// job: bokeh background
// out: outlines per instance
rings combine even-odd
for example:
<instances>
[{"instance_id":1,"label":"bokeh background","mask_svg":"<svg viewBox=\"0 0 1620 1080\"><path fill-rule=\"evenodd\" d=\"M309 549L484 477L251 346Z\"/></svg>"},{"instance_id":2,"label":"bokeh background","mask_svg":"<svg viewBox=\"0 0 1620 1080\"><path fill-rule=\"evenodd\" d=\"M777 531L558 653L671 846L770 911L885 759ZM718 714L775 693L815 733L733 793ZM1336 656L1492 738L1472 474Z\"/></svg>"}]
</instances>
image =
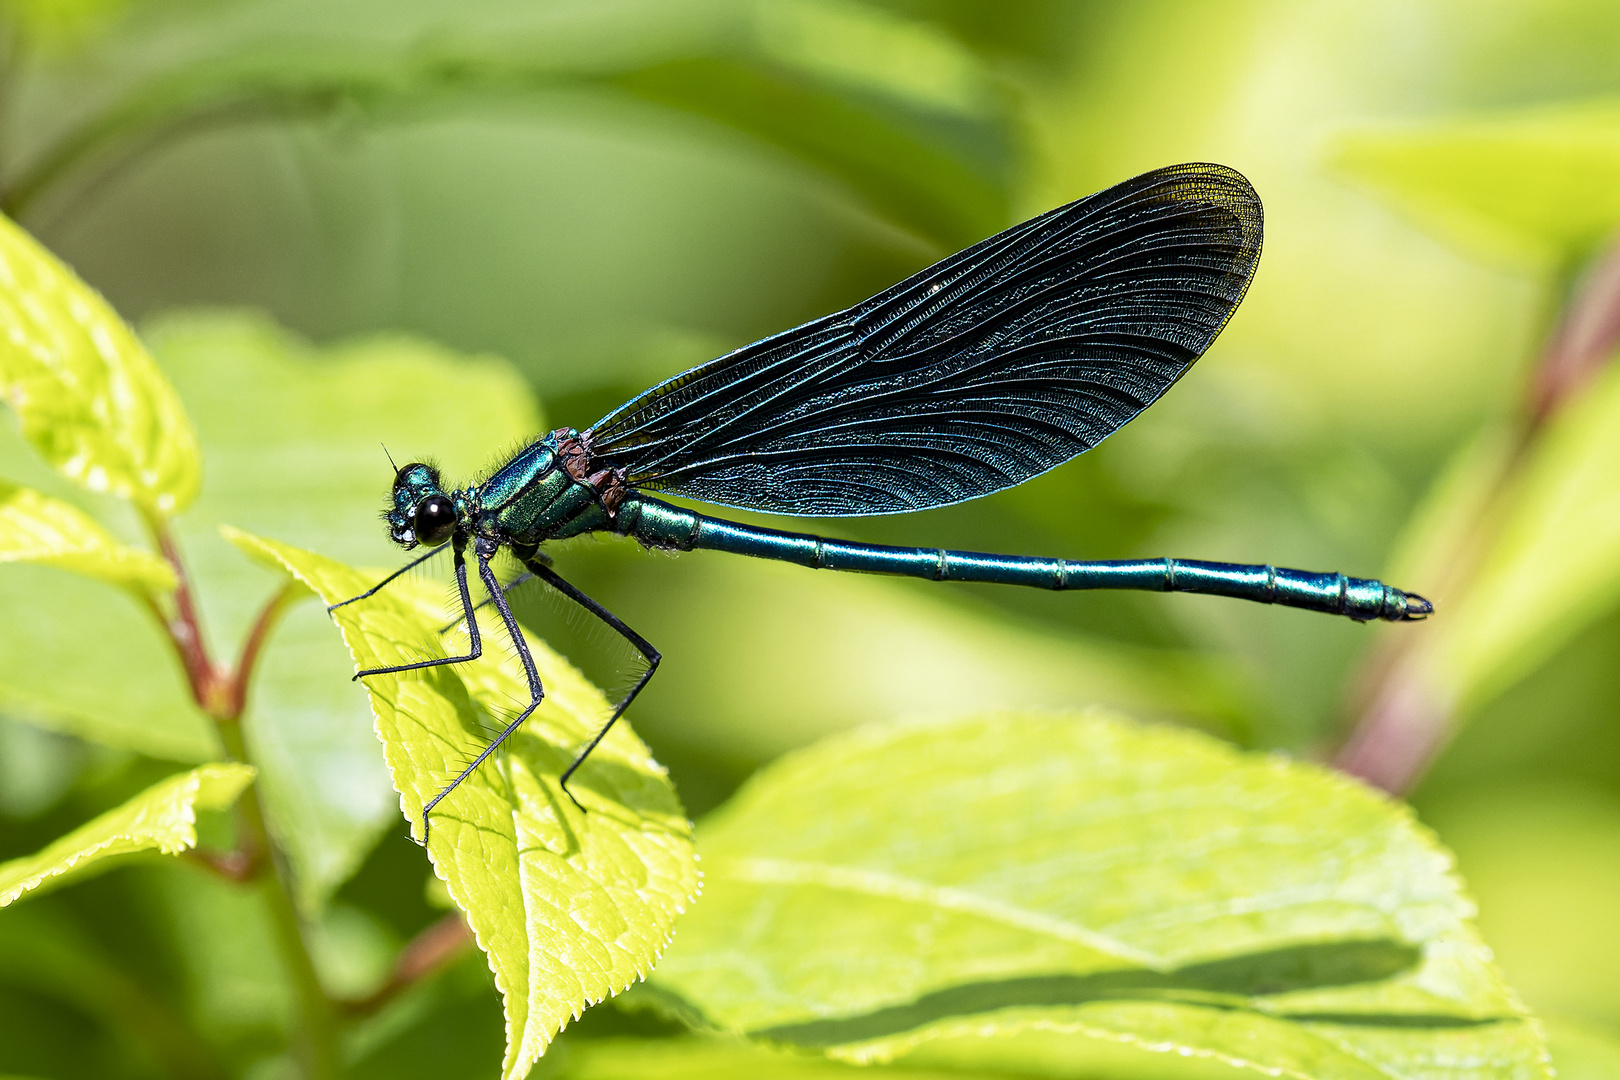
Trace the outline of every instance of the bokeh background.
<instances>
[{"instance_id":1,"label":"bokeh background","mask_svg":"<svg viewBox=\"0 0 1620 1080\"><path fill-rule=\"evenodd\" d=\"M1212 351L1159 405L1091 454L1013 491L926 515L827 523L828 534L884 542L1094 558L1173 555L1384 575L1441 603L1431 626L1383 628L1206 598L1049 594L823 575L701 553L673 559L614 542L576 542L557 553L559 568L662 648L666 665L631 715L697 815L719 803L758 765L828 732L895 715L958 715L989 707L1115 704L1140 717L1197 725L1244 745L1348 762L1346 740L1407 722L1425 734L1390 779L1456 852L1501 965L1529 1003L1574 1030L1620 1031L1620 665L1620 461L1601 404L1620 291L1604 274L1620 212L1620 7L1598 0L975 2L964 0L600 0L584 3L246 0L11 2L0 83L0 203L153 337L193 410L204 385L265 422L298 405L253 381L255 340L321 364L325 346L386 332L511 364L505 416L443 396L424 434L387 432L395 459L439 454L455 472L488 464L535 399L547 425L584 426L636 391L713 355L851 303L1000 227L1163 163L1209 159L1243 171L1266 203L1266 249L1251 294ZM162 773L187 755L98 749L16 708L0 728L4 856L28 850L124 791L116 777ZM405 936L430 913L421 897L425 863L405 839L385 789L333 882L356 941ZM339 556L385 566L394 560L375 517L390 476L379 451L348 497L296 540ZM12 975L0 980L0 1028L73 1031L93 1008ZM440 1005L439 1045L498 1041L498 1007L473 970ZM210 629L233 643L269 578L216 589ZM249 493L256 459L249 440L209 465L211 483ZM1548 358L1572 356L1578 371L1544 409ZM1579 481L1546 480L1542 442L1557 439ZM1558 418L1585 407L1594 443L1560 431ZM359 689L341 717L368 739ZM1425 652L1411 638L1488 639ZM456 450L429 442L428 430L457 432ZM293 479L320 485L318 455ZM429 1069L421 1053L390 1068Z\"/></svg>"}]
</instances>

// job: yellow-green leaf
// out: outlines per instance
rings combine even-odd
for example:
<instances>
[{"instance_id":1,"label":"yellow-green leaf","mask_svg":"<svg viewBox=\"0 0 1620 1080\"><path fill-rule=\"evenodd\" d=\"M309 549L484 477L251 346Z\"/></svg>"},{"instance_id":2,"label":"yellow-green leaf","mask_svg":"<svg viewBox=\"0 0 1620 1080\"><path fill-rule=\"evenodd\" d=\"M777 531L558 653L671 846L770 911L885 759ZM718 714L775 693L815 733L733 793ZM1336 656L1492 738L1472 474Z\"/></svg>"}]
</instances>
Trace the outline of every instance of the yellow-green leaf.
<instances>
[{"instance_id":1,"label":"yellow-green leaf","mask_svg":"<svg viewBox=\"0 0 1620 1080\"><path fill-rule=\"evenodd\" d=\"M782 0L754 7L757 38L763 52L774 61L824 78L941 112L981 113L988 111L992 98L990 77L974 53L928 22L904 19L874 7L840 0Z\"/></svg>"},{"instance_id":2,"label":"yellow-green leaf","mask_svg":"<svg viewBox=\"0 0 1620 1080\"><path fill-rule=\"evenodd\" d=\"M1414 128L1352 133L1340 138L1334 152L1336 166L1377 191L1423 226L1481 255L1535 263L1567 261L1608 237L1620 220L1620 103L1609 100L1551 107Z\"/></svg>"},{"instance_id":3,"label":"yellow-green leaf","mask_svg":"<svg viewBox=\"0 0 1620 1080\"><path fill-rule=\"evenodd\" d=\"M250 765L217 762L165 779L134 798L64 836L37 853L0 864L0 908L27 893L56 886L72 876L97 869L114 857L152 850L171 855L193 848L198 843L195 827L197 810L221 810L231 805L254 777L255 771Z\"/></svg>"},{"instance_id":4,"label":"yellow-green leaf","mask_svg":"<svg viewBox=\"0 0 1620 1080\"><path fill-rule=\"evenodd\" d=\"M1479 942L1449 856L1401 805L1328 770L1241 751L1188 730L1137 725L1103 714L1056 716L1001 714L946 723L889 725L829 739L770 765L700 829L707 890L649 987L682 1012L722 1030L825 1051L855 1063L901 1061L912 1067L991 1068L997 1060L1029 1075L1185 1077L1218 1062L1260 1074L1335 1080L1547 1077L1544 1045Z\"/></svg>"},{"instance_id":5,"label":"yellow-green leaf","mask_svg":"<svg viewBox=\"0 0 1620 1080\"><path fill-rule=\"evenodd\" d=\"M532 637L528 643L548 692L544 703L507 744L434 810L428 854L483 948L505 1003L508 1043L503 1076L525 1075L558 1031L584 1008L624 989L651 969L670 939L674 921L696 894L699 878L689 824L664 771L623 721L605 739L569 786L590 812L582 814L558 786L557 777L606 716L608 703L564 660ZM377 729L405 817L418 829L422 809L527 699L520 671L508 658L500 625L480 619L486 645L483 660L366 679ZM445 615L442 589L402 579L375 596L337 611L337 623L358 667L370 668L467 651L465 633L439 634ZM237 532L228 534L245 552L270 556L329 603L360 593L379 578L299 549Z\"/></svg>"},{"instance_id":6,"label":"yellow-green leaf","mask_svg":"<svg viewBox=\"0 0 1620 1080\"><path fill-rule=\"evenodd\" d=\"M1221 1007L1218 1003L1192 1004L1169 1001L1100 1001L1080 1005L1010 1008L987 1015L948 1018L917 1030L830 1050L837 1059L866 1063L896 1062L908 1067L947 1070L1003 1070L1015 1075L1114 1080L1254 1080L1262 1077L1295 1080L1551 1080L1546 1047L1535 1023L1527 1019L1481 1024L1456 1023L1443 1017L1393 1016L1370 1020L1328 1016L1299 1021Z\"/></svg>"},{"instance_id":7,"label":"yellow-green leaf","mask_svg":"<svg viewBox=\"0 0 1620 1080\"><path fill-rule=\"evenodd\" d=\"M625 1080L631 1078L670 1080L875 1080L971 1080L975 1077L1006 1077L1004 1069L923 1071L890 1067L875 1074L813 1054L773 1049L730 1040L685 1038L663 1039L597 1038L568 1043L556 1080Z\"/></svg>"},{"instance_id":8,"label":"yellow-green leaf","mask_svg":"<svg viewBox=\"0 0 1620 1080\"><path fill-rule=\"evenodd\" d=\"M176 586L173 571L165 561L149 553L120 543L92 518L67 503L46 496L34 490L0 481L0 562L32 562L55 566L69 571L140 591L170 591Z\"/></svg>"},{"instance_id":9,"label":"yellow-green leaf","mask_svg":"<svg viewBox=\"0 0 1620 1080\"><path fill-rule=\"evenodd\" d=\"M185 507L199 485L200 467L196 436L176 393L136 336L105 300L15 223L0 217L0 397L19 415L25 436L54 468L94 491L106 491L136 502L149 512L168 516Z\"/></svg>"},{"instance_id":10,"label":"yellow-green leaf","mask_svg":"<svg viewBox=\"0 0 1620 1080\"><path fill-rule=\"evenodd\" d=\"M1544 1018L1543 1022L1548 1031L1549 1040L1560 1080L1611 1080L1620 1074L1620 1037L1613 1032L1562 1019Z\"/></svg>"}]
</instances>

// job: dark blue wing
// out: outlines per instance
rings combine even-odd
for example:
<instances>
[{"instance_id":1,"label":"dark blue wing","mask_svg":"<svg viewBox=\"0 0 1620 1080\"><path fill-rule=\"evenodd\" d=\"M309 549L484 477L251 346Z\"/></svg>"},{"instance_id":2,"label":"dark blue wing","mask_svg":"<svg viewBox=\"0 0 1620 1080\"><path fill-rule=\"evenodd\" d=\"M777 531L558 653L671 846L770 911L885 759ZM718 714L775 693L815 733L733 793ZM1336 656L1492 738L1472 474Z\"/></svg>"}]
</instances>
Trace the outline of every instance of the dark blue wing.
<instances>
[{"instance_id":1,"label":"dark blue wing","mask_svg":"<svg viewBox=\"0 0 1620 1080\"><path fill-rule=\"evenodd\" d=\"M1189 164L1160 169L1027 221L936 264L860 305L753 344L679 375L627 403L592 427L591 450L607 466L625 469L631 486L729 506L803 516L872 515L916 510L966 500L1022 482L1096 445L1163 394L1210 345L1244 295L1260 255L1262 204L1244 177L1223 165Z\"/></svg>"}]
</instances>

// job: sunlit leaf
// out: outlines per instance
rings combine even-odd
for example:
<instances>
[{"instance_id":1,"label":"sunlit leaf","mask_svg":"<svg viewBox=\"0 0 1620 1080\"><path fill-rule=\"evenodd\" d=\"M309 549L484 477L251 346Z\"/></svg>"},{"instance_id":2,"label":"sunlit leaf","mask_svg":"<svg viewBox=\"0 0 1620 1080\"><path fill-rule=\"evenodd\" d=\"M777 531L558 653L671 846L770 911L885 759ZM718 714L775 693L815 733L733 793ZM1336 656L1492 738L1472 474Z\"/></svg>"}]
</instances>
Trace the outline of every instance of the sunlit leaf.
<instances>
[{"instance_id":1,"label":"sunlit leaf","mask_svg":"<svg viewBox=\"0 0 1620 1080\"><path fill-rule=\"evenodd\" d=\"M196 847L196 811L228 808L251 781L256 770L243 764L221 763L204 766L167 779L58 840L36 854L0 864L0 908L27 893L54 886L118 856L152 850L172 855Z\"/></svg>"},{"instance_id":2,"label":"sunlit leaf","mask_svg":"<svg viewBox=\"0 0 1620 1080\"><path fill-rule=\"evenodd\" d=\"M1369 1023L1329 1016L1298 1021L1226 1009L1220 1005L1141 1001L1091 1003L1073 1006L1008 1008L986 1015L943 1020L910 1033L830 1050L834 1056L857 1062L895 1061L917 1068L1009 1070L1023 1076L1083 1077L1087 1080L1205 1080L1286 1076L1298 1080L1551 1080L1547 1052L1537 1026L1529 1019L1477 1025L1424 1016L1378 1018Z\"/></svg>"},{"instance_id":3,"label":"sunlit leaf","mask_svg":"<svg viewBox=\"0 0 1620 1080\"><path fill-rule=\"evenodd\" d=\"M569 1042L559 1064L557 1080L622 1080L636 1076L666 1080L871 1080L874 1075L886 1080L972 1080L973 1076L1006 1075L999 1067L982 1074L975 1070L948 1069L939 1071L889 1068L875 1074L810 1053L770 1049L728 1040L678 1039L594 1039Z\"/></svg>"},{"instance_id":4,"label":"sunlit leaf","mask_svg":"<svg viewBox=\"0 0 1620 1080\"><path fill-rule=\"evenodd\" d=\"M397 455L430 456L454 476L467 476L503 449L542 430L531 393L510 366L494 357L462 355L403 335L381 335L315 347L258 316L194 312L162 319L147 328L148 339L193 414L209 463L208 482L193 509L175 523L218 655L234 655L265 602L286 578L248 563L216 531L221 522L314 547L360 565L395 559L377 512L394 474L382 443ZM319 604L296 603L277 626L257 669L244 733L252 760L262 769L259 784L272 834L294 864L298 900L310 916L355 869L393 817L395 804L363 691L348 680L353 666Z\"/></svg>"},{"instance_id":5,"label":"sunlit leaf","mask_svg":"<svg viewBox=\"0 0 1620 1080\"><path fill-rule=\"evenodd\" d=\"M1336 166L1383 195L1422 226L1486 256L1523 261L1565 263L1584 254L1620 226L1620 103L1599 100L1406 129L1356 133L1340 137L1334 154Z\"/></svg>"},{"instance_id":6,"label":"sunlit leaf","mask_svg":"<svg viewBox=\"0 0 1620 1080\"><path fill-rule=\"evenodd\" d=\"M403 335L382 335L315 348L257 315L192 312L152 323L146 337L194 417L209 464L207 483L193 506L171 524L187 565L211 650L222 662L236 655L261 609L286 577L249 564L216 531L221 520L320 546L354 562L371 563L394 558L376 511L393 478L382 442L398 454L434 457L452 475L469 475L515 441L542 430L530 392L513 368L493 357L467 357ZM256 668L245 731L272 834L289 858L301 907L312 916L335 888L352 874L393 816L395 804L362 689L348 682L353 666L318 604L295 604L279 622ZM0 573L0 608L28 615L0 622L0 707L15 716L119 748L190 763L220 756L212 727L197 709L152 615L129 596L32 565ZM36 459L13 433L0 427L0 471L56 495L86 498ZM97 678L81 677L93 661Z\"/></svg>"},{"instance_id":7,"label":"sunlit leaf","mask_svg":"<svg viewBox=\"0 0 1620 1080\"><path fill-rule=\"evenodd\" d=\"M1141 727L1099 714L1049 717L1004 714L944 724L886 726L831 739L770 765L701 830L707 892L653 978L653 988L681 1009L722 1030L826 1050L850 1061L986 1067L1005 1052L1038 1074L1110 1076L1142 1071L1142 1054L1229 1062L1263 1072L1317 1078L1545 1077L1544 1049L1475 933L1449 857L1403 808L1340 776L1276 758L1252 756L1183 729ZM1137 1064L1115 1069L1124 1045Z\"/></svg>"},{"instance_id":8,"label":"sunlit leaf","mask_svg":"<svg viewBox=\"0 0 1620 1080\"><path fill-rule=\"evenodd\" d=\"M32 562L52 566L139 591L169 591L175 587L175 576L166 562L149 553L120 543L92 518L67 503L52 499L34 490L0 481L0 562Z\"/></svg>"},{"instance_id":9,"label":"sunlit leaf","mask_svg":"<svg viewBox=\"0 0 1620 1080\"><path fill-rule=\"evenodd\" d=\"M1620 1075L1620 1038L1613 1033L1570 1021L1543 1018L1559 1080L1605 1080Z\"/></svg>"},{"instance_id":10,"label":"sunlit leaf","mask_svg":"<svg viewBox=\"0 0 1620 1080\"><path fill-rule=\"evenodd\" d=\"M618 992L648 972L670 939L674 920L696 894L698 877L688 823L664 772L627 726L614 728L570 786L590 813L581 813L557 785L557 778L606 715L606 701L565 661L533 639L529 643L548 693L544 704L494 758L462 784L434 813L428 854L468 919L505 998L508 1038L505 1076L523 1076L562 1026L585 1007ZM423 807L527 697L520 677L505 657L498 624L480 621L488 645L482 661L367 679L377 726L405 817L419 823ZM404 583L336 612L339 627L360 669L407 662L442 649L465 651L466 635L437 633L445 620L442 590ZM356 595L377 578L282 544L235 534L241 548L275 558L329 603Z\"/></svg>"},{"instance_id":11,"label":"sunlit leaf","mask_svg":"<svg viewBox=\"0 0 1620 1080\"><path fill-rule=\"evenodd\" d=\"M27 439L51 465L84 486L133 500L152 514L170 515L185 507L197 492L200 470L196 439L180 400L137 338L103 298L13 222L0 220L0 398L16 411Z\"/></svg>"}]
</instances>

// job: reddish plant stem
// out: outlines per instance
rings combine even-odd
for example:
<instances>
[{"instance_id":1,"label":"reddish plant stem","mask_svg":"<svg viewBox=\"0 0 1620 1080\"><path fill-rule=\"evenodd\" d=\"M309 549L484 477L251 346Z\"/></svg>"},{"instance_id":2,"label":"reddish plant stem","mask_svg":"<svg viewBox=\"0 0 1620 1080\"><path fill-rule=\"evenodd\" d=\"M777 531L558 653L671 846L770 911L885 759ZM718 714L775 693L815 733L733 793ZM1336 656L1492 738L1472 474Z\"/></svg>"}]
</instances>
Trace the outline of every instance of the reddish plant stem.
<instances>
[{"instance_id":1,"label":"reddish plant stem","mask_svg":"<svg viewBox=\"0 0 1620 1080\"><path fill-rule=\"evenodd\" d=\"M1403 794L1413 787L1449 739L1454 708L1427 677L1422 657L1408 651L1395 658L1352 734L1335 756L1334 767L1393 794Z\"/></svg>"},{"instance_id":2,"label":"reddish plant stem","mask_svg":"<svg viewBox=\"0 0 1620 1080\"><path fill-rule=\"evenodd\" d=\"M473 935L463 915L458 912L446 916L419 933L402 951L388 980L373 993L363 998L343 1003L342 1010L348 1016L363 1016L375 1013L405 990L425 978L447 967L474 946Z\"/></svg>"},{"instance_id":3,"label":"reddish plant stem","mask_svg":"<svg viewBox=\"0 0 1620 1080\"><path fill-rule=\"evenodd\" d=\"M1616 237L1590 270L1564 314L1533 373L1527 392L1529 420L1528 427L1538 430L1570 398L1581 390L1610 360L1620 342L1620 237Z\"/></svg>"},{"instance_id":4,"label":"reddish plant stem","mask_svg":"<svg viewBox=\"0 0 1620 1080\"><path fill-rule=\"evenodd\" d=\"M1620 344L1620 237L1616 237L1590 270L1561 315L1524 387L1522 415L1512 452L1503 457L1490 494L1477 505L1467 528L1454 530L1446 550L1431 552L1428 562L1442 578L1436 595L1459 594L1467 587L1501 523L1505 497L1551 421L1611 362ZM1449 742L1455 728L1456 700L1437 678L1426 651L1426 639L1409 633L1387 638L1363 668L1357 723L1333 759L1336 767L1392 793L1404 794L1419 782L1430 765Z\"/></svg>"},{"instance_id":5,"label":"reddish plant stem","mask_svg":"<svg viewBox=\"0 0 1620 1080\"><path fill-rule=\"evenodd\" d=\"M240 719L255 666L264 646L280 618L303 591L297 583L290 581L263 606L248 634L234 668L227 670L216 664L209 654L186 568L171 534L162 522L152 522L152 531L162 554L176 575L175 614L171 619L149 598L149 605L168 632L186 675L195 702L218 723L231 723Z\"/></svg>"},{"instance_id":6,"label":"reddish plant stem","mask_svg":"<svg viewBox=\"0 0 1620 1080\"><path fill-rule=\"evenodd\" d=\"M252 857L251 853L240 848L231 852L215 852L193 849L182 853L182 857L195 865L199 866L220 877L237 884L244 884L255 879L262 870L262 860Z\"/></svg>"},{"instance_id":7,"label":"reddish plant stem","mask_svg":"<svg viewBox=\"0 0 1620 1080\"><path fill-rule=\"evenodd\" d=\"M312 959L306 930L293 899L291 875L283 854L274 846L267 829L261 787L254 782L235 805L238 850L223 854L195 853L195 859L213 871L259 889L266 904L279 952L291 978L297 1019L291 1049L307 1080L335 1080L341 1070L341 1051L335 1006L320 984ZM195 701L213 719L229 759L245 762L249 760L241 719L248 683L263 645L279 616L298 594L296 587L284 587L268 603L254 623L234 672L220 669L209 656L185 564L165 522L152 517L148 522L158 547L176 575L173 618L165 616L154 600L151 605L169 634L187 676Z\"/></svg>"},{"instance_id":8,"label":"reddish plant stem","mask_svg":"<svg viewBox=\"0 0 1620 1080\"><path fill-rule=\"evenodd\" d=\"M245 709L247 692L260 654L269 636L280 619L303 592L303 587L290 579L262 608L246 638L234 669L225 681L223 700L227 716L233 719L240 717Z\"/></svg>"},{"instance_id":9,"label":"reddish plant stem","mask_svg":"<svg viewBox=\"0 0 1620 1080\"><path fill-rule=\"evenodd\" d=\"M224 680L210 657L185 565L172 536L164 522L154 520L149 523L161 553L175 574L177 583L174 594L175 614L171 619L158 610L158 614L169 634L186 675L194 699L203 710L217 720L224 717L220 688Z\"/></svg>"}]
</instances>

